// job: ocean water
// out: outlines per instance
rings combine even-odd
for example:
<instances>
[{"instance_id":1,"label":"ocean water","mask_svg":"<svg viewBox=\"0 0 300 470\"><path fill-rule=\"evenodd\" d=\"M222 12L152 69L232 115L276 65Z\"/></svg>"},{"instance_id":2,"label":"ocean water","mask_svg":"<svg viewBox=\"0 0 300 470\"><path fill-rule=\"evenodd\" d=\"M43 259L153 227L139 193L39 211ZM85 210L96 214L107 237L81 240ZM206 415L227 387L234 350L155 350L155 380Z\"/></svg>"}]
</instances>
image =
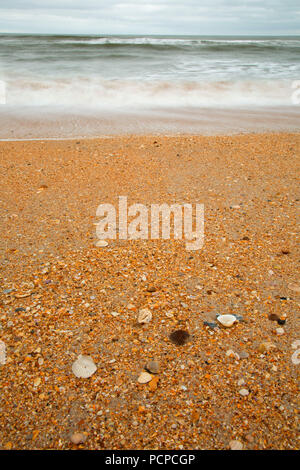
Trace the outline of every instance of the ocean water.
<instances>
[{"instance_id":1,"label":"ocean water","mask_svg":"<svg viewBox=\"0 0 300 470\"><path fill-rule=\"evenodd\" d=\"M6 113L8 119L13 116L44 116L56 114L96 117L112 115L141 114L147 118L155 113L178 120L181 114L195 120L198 112L203 119L203 110L215 110L219 111L247 109L251 111L261 109L265 112L295 106L293 101L295 81L300 80L300 37L193 37L74 36L14 35L0 34L0 80L5 88L5 105L0 108L1 117ZM297 111L293 109L292 114L298 113L299 105Z\"/></svg>"}]
</instances>

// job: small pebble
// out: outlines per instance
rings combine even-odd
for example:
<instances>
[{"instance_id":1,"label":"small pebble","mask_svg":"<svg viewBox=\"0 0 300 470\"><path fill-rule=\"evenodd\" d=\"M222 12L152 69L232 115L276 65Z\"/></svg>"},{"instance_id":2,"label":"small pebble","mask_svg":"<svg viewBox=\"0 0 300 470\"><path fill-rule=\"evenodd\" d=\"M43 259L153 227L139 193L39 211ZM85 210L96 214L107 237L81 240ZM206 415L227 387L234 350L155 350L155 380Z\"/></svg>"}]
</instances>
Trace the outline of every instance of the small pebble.
<instances>
[{"instance_id":1,"label":"small pebble","mask_svg":"<svg viewBox=\"0 0 300 470\"><path fill-rule=\"evenodd\" d=\"M146 368L149 372L155 374L159 373L160 366L159 362L155 360L152 360L147 363Z\"/></svg>"},{"instance_id":2,"label":"small pebble","mask_svg":"<svg viewBox=\"0 0 300 470\"><path fill-rule=\"evenodd\" d=\"M240 390L239 393L241 396L245 396L249 395L249 391L246 389L244 388Z\"/></svg>"},{"instance_id":3,"label":"small pebble","mask_svg":"<svg viewBox=\"0 0 300 470\"><path fill-rule=\"evenodd\" d=\"M154 286L150 286L147 288L147 292L151 293L156 292L156 288Z\"/></svg>"},{"instance_id":4,"label":"small pebble","mask_svg":"<svg viewBox=\"0 0 300 470\"><path fill-rule=\"evenodd\" d=\"M87 437L83 434L78 432L74 432L76 433L73 433L70 439L73 444L77 445L85 442L86 438Z\"/></svg>"}]
</instances>

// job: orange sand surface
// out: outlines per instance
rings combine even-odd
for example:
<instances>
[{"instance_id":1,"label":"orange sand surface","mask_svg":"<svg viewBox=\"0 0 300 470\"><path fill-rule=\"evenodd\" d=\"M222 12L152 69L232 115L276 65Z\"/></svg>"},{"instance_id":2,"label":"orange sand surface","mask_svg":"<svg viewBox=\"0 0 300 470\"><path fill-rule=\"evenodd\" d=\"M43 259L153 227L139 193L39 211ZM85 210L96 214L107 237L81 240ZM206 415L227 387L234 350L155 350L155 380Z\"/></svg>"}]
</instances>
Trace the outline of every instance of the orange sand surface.
<instances>
[{"instance_id":1,"label":"orange sand surface","mask_svg":"<svg viewBox=\"0 0 300 470\"><path fill-rule=\"evenodd\" d=\"M299 134L252 134L225 137L177 136L120 136L88 140L15 142L0 142L1 187L0 192L1 239L0 316L0 449L227 449L238 446L247 449L298 449L299 369L297 352L300 348L299 313L300 278L299 273L299 236L297 214L299 203ZM182 240L109 241L107 247L96 247L96 208L101 203L118 204L118 196L128 196L128 203L203 203L205 207L205 240L202 250L188 252ZM90 356L98 368L90 378L77 378L71 367L80 354ZM216 319L217 314L234 314L239 318L230 329L222 327ZM177 330L184 330L190 335L183 345L174 344L169 335ZM137 323L140 310L146 308L153 314L148 324ZM149 382L141 384L138 380L145 368L153 368ZM203 322L216 323L214 329ZM153 359L155 367L147 365Z\"/></svg>"}]
</instances>

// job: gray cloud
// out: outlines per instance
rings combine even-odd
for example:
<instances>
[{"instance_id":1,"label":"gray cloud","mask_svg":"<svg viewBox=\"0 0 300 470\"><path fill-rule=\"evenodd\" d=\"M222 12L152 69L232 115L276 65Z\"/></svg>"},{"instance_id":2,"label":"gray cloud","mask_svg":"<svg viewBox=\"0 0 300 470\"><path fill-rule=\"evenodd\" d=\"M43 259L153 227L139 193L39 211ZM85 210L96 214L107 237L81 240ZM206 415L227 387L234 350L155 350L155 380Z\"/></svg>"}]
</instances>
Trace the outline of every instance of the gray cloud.
<instances>
[{"instance_id":1,"label":"gray cloud","mask_svg":"<svg viewBox=\"0 0 300 470\"><path fill-rule=\"evenodd\" d=\"M207 34L266 34L293 35L300 34L300 8L298 0L147 0L108 0L88 0L1 0L0 7L0 31L5 32L80 34Z\"/></svg>"}]
</instances>

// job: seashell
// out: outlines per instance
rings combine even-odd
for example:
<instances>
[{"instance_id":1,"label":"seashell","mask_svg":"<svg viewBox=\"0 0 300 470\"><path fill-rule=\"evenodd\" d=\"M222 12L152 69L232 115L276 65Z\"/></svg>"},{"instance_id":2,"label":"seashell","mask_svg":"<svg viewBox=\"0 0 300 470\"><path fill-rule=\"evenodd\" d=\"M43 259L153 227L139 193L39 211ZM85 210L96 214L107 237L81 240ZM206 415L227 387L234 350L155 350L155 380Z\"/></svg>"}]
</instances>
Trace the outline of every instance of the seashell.
<instances>
[{"instance_id":1,"label":"seashell","mask_svg":"<svg viewBox=\"0 0 300 470\"><path fill-rule=\"evenodd\" d=\"M0 365L2 365L6 364L6 347L5 343L1 340L0 341Z\"/></svg>"},{"instance_id":2,"label":"seashell","mask_svg":"<svg viewBox=\"0 0 300 470\"><path fill-rule=\"evenodd\" d=\"M152 375L147 372L142 372L138 378L138 383L143 384L150 382L152 379L153 378Z\"/></svg>"},{"instance_id":3,"label":"seashell","mask_svg":"<svg viewBox=\"0 0 300 470\"><path fill-rule=\"evenodd\" d=\"M77 359L73 364L72 366L72 370L75 376L79 378L87 378L91 376L96 372L97 368L93 361L93 360L90 356L80 355L79 355Z\"/></svg>"},{"instance_id":4,"label":"seashell","mask_svg":"<svg viewBox=\"0 0 300 470\"><path fill-rule=\"evenodd\" d=\"M137 321L141 324L145 324L150 322L152 318L152 314L150 310L146 308L145 309L141 309L139 312Z\"/></svg>"},{"instance_id":5,"label":"seashell","mask_svg":"<svg viewBox=\"0 0 300 470\"><path fill-rule=\"evenodd\" d=\"M115 317L119 316L121 314L118 312L114 311L110 313L112 314L111 315Z\"/></svg>"},{"instance_id":6,"label":"seashell","mask_svg":"<svg viewBox=\"0 0 300 470\"><path fill-rule=\"evenodd\" d=\"M104 247L108 246L108 242L105 240L98 240L96 244L97 247Z\"/></svg>"},{"instance_id":7,"label":"seashell","mask_svg":"<svg viewBox=\"0 0 300 470\"><path fill-rule=\"evenodd\" d=\"M33 293L31 292L27 291L29 292L21 293L17 293L16 292L15 297L19 299L20 298L24 298L28 297Z\"/></svg>"},{"instance_id":8,"label":"seashell","mask_svg":"<svg viewBox=\"0 0 300 470\"><path fill-rule=\"evenodd\" d=\"M300 340L295 340L294 342L293 340L292 347L294 349L298 349L296 348L300 347Z\"/></svg>"},{"instance_id":9,"label":"seashell","mask_svg":"<svg viewBox=\"0 0 300 470\"><path fill-rule=\"evenodd\" d=\"M235 316L230 314L224 314L226 315L221 315L217 317L217 321L223 325L223 326L227 327L231 327L237 320Z\"/></svg>"},{"instance_id":10,"label":"seashell","mask_svg":"<svg viewBox=\"0 0 300 470\"><path fill-rule=\"evenodd\" d=\"M229 446L231 450L243 450L243 445L240 441L236 440L232 440L231 442L230 440Z\"/></svg>"},{"instance_id":11,"label":"seashell","mask_svg":"<svg viewBox=\"0 0 300 470\"><path fill-rule=\"evenodd\" d=\"M295 351L291 357L292 363L295 365L299 365L300 363L300 349L299 349Z\"/></svg>"}]
</instances>

